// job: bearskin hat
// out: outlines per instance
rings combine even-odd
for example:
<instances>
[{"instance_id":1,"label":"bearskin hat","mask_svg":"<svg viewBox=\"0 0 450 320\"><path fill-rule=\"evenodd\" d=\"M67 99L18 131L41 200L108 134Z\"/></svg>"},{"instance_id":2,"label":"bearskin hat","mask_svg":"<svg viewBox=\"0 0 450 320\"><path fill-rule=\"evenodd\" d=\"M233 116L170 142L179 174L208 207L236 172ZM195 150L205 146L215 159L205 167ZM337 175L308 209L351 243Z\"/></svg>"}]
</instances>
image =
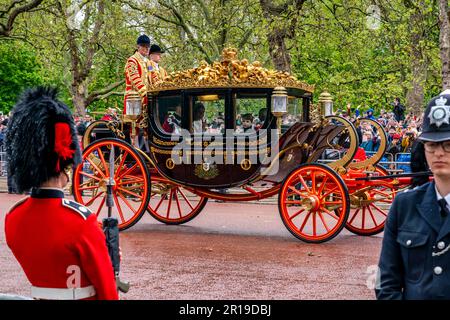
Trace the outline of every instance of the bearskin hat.
<instances>
[{"instance_id":1,"label":"bearskin hat","mask_svg":"<svg viewBox=\"0 0 450 320\"><path fill-rule=\"evenodd\" d=\"M8 173L11 177L15 187L20 192L26 191L34 187L38 187L51 178L58 176L64 169L78 165L81 161L81 154L76 132L75 125L70 109L63 103L57 99L57 89L50 87L38 87L25 91L12 111L6 136L6 148Z\"/></svg>"}]
</instances>

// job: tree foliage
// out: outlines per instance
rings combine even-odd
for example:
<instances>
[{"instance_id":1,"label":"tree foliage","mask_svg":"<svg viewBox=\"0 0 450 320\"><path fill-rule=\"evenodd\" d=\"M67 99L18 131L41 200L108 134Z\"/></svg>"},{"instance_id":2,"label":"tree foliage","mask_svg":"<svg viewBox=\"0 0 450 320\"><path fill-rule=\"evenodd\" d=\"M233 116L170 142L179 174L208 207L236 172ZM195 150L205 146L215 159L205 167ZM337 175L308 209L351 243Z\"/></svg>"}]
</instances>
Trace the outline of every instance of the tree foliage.
<instances>
[{"instance_id":1,"label":"tree foliage","mask_svg":"<svg viewBox=\"0 0 450 320\"><path fill-rule=\"evenodd\" d=\"M266 67L289 70L300 79L316 86L315 100L322 90L328 90L334 97L336 109L344 109L348 103L361 109L390 109L390 102L397 96L412 110L419 112L427 99L439 92L442 86L440 46L439 0L277 0L273 1L257 0L117 0L45 0L37 7L39 11L23 12L14 19L13 37L22 39L22 46L30 49L25 58L33 62L17 62L38 66L33 72L35 81L44 79L63 88L63 97L77 108L94 110L122 104L123 82L123 68L126 58L133 53L137 36L144 32L167 51L161 63L170 71L190 68L205 60L209 62L218 59L223 48L230 46L239 48L239 57L261 61ZM369 10L375 4L380 11L379 26L374 28L367 23L371 17ZM9 41L0 40L0 50L8 51L11 45ZM2 63L0 70L3 74L14 72L11 67ZM10 1L0 0L0 8L7 8ZM12 107L4 103L3 108Z\"/></svg>"},{"instance_id":2,"label":"tree foliage","mask_svg":"<svg viewBox=\"0 0 450 320\"><path fill-rule=\"evenodd\" d=\"M35 54L27 49L26 45L18 41L17 41L2 43L0 47L0 111L6 114L15 103L22 90L30 86L34 86L45 82L42 76L42 68Z\"/></svg>"}]
</instances>

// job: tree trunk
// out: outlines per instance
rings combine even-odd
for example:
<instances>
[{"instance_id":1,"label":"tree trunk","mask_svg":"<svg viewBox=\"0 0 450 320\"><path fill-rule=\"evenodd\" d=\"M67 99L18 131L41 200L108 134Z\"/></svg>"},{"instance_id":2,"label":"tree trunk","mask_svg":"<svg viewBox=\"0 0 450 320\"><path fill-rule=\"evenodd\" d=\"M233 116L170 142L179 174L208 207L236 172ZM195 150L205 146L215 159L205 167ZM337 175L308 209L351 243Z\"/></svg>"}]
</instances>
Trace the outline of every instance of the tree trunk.
<instances>
[{"instance_id":1,"label":"tree trunk","mask_svg":"<svg viewBox=\"0 0 450 320\"><path fill-rule=\"evenodd\" d=\"M291 55L286 45L286 41L295 37L296 26L298 17L305 1L306 0L287 0L278 5L268 0L260 0L260 3L263 13L269 24L267 33L267 37L269 46L269 53L276 70L291 73ZM286 14L292 10L293 10L289 16L291 17L284 20L279 19L280 15L288 15Z\"/></svg>"},{"instance_id":2,"label":"tree trunk","mask_svg":"<svg viewBox=\"0 0 450 320\"><path fill-rule=\"evenodd\" d=\"M442 90L450 89L450 27L449 19L448 0L439 0L439 7L440 13L439 17L440 37L440 55L442 70L441 74L442 76Z\"/></svg>"},{"instance_id":3,"label":"tree trunk","mask_svg":"<svg viewBox=\"0 0 450 320\"><path fill-rule=\"evenodd\" d=\"M291 73L291 57L289 51L287 50L285 40L286 36L286 32L278 27L274 27L271 31L268 32L267 37L269 45L269 53L271 57L273 63L276 70L283 71Z\"/></svg>"},{"instance_id":4,"label":"tree trunk","mask_svg":"<svg viewBox=\"0 0 450 320\"><path fill-rule=\"evenodd\" d=\"M406 96L407 102L407 106L414 114L418 115L422 113L424 108L424 87L427 77L427 60L425 52L421 45L423 38L423 30L420 28L423 23L423 17L418 6L411 15L410 20L410 42L411 52L410 56L411 60L411 65L412 77L411 86Z\"/></svg>"},{"instance_id":5,"label":"tree trunk","mask_svg":"<svg viewBox=\"0 0 450 320\"><path fill-rule=\"evenodd\" d=\"M87 101L87 94L86 89L87 91L86 85L82 83L73 83L71 87L72 103L78 115L84 116L86 113Z\"/></svg>"}]
</instances>

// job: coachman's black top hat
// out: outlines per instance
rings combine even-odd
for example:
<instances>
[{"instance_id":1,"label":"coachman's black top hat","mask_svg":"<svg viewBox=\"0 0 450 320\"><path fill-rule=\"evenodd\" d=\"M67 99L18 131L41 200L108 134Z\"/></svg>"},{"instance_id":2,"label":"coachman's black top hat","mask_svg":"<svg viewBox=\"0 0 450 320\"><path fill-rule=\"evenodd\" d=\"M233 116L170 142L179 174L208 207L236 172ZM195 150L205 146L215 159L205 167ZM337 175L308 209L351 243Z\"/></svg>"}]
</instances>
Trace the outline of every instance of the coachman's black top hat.
<instances>
[{"instance_id":1,"label":"coachman's black top hat","mask_svg":"<svg viewBox=\"0 0 450 320\"><path fill-rule=\"evenodd\" d=\"M143 34L144 35L139 36L137 40L137 44L140 45L150 45L150 39L147 35Z\"/></svg>"},{"instance_id":2,"label":"coachman's black top hat","mask_svg":"<svg viewBox=\"0 0 450 320\"><path fill-rule=\"evenodd\" d=\"M432 99L429 103L425 111L421 135L417 138L423 141L438 142L450 140L450 90L445 90L440 94Z\"/></svg>"},{"instance_id":3,"label":"coachman's black top hat","mask_svg":"<svg viewBox=\"0 0 450 320\"><path fill-rule=\"evenodd\" d=\"M47 87L39 87L25 91L12 111L6 136L6 148L8 172L16 188L20 192L39 187L51 178L57 176L64 170L79 164L82 159L74 122L71 112L67 106L57 99L57 89Z\"/></svg>"},{"instance_id":4,"label":"coachman's black top hat","mask_svg":"<svg viewBox=\"0 0 450 320\"><path fill-rule=\"evenodd\" d=\"M161 54L165 52L165 51L161 49L161 47L155 44L153 44L150 48L150 54L155 53L161 53Z\"/></svg>"}]
</instances>

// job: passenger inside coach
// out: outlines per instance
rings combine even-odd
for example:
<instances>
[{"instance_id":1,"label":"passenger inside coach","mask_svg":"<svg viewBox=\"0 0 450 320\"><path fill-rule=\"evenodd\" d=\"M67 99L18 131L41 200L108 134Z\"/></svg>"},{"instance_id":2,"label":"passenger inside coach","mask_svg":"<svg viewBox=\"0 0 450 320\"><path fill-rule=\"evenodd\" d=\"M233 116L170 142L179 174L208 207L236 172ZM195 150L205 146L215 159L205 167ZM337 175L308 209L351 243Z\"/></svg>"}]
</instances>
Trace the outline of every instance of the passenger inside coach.
<instances>
[{"instance_id":1,"label":"passenger inside coach","mask_svg":"<svg viewBox=\"0 0 450 320\"><path fill-rule=\"evenodd\" d=\"M171 113L166 116L164 122L162 126L162 129L167 133L173 133L178 134L181 127L181 106L177 105L174 112Z\"/></svg>"},{"instance_id":2,"label":"passenger inside coach","mask_svg":"<svg viewBox=\"0 0 450 320\"><path fill-rule=\"evenodd\" d=\"M196 133L201 133L206 131L205 109L205 106L200 102L196 102L194 107L193 122L193 132Z\"/></svg>"}]
</instances>

